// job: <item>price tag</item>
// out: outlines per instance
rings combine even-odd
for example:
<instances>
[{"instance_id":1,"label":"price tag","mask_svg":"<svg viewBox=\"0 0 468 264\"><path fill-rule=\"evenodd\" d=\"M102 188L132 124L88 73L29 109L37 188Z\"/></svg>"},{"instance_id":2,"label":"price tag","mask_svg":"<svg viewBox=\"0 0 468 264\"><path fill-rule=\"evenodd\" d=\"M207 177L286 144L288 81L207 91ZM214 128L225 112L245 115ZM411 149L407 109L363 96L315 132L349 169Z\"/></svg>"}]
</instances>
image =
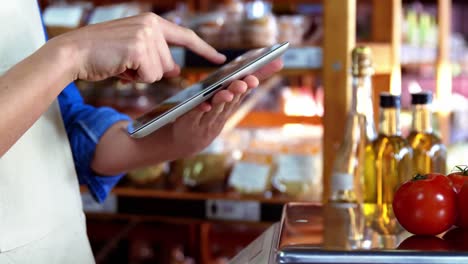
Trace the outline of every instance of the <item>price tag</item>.
<instances>
[{"instance_id":1,"label":"price tag","mask_svg":"<svg viewBox=\"0 0 468 264\"><path fill-rule=\"evenodd\" d=\"M64 27L75 28L79 26L83 15L84 10L84 6L74 5L68 6L52 6L46 9L43 14L44 24L47 26L53 26Z\"/></svg>"},{"instance_id":2,"label":"price tag","mask_svg":"<svg viewBox=\"0 0 468 264\"><path fill-rule=\"evenodd\" d=\"M95 201L91 194L87 192L81 194L82 201L83 205L83 210L86 212L112 213L116 213L117 211L117 197L113 194L111 193L102 204Z\"/></svg>"},{"instance_id":3,"label":"price tag","mask_svg":"<svg viewBox=\"0 0 468 264\"><path fill-rule=\"evenodd\" d=\"M205 203L206 217L210 219L227 220L233 220L256 221L260 221L260 214L261 212L260 203L256 201L239 201L217 200L207 200Z\"/></svg>"},{"instance_id":4,"label":"price tag","mask_svg":"<svg viewBox=\"0 0 468 264\"><path fill-rule=\"evenodd\" d=\"M283 60L284 68L288 69L301 68L309 69L320 68L322 65L323 56L322 53L322 49L317 47L312 47L294 48L288 48L283 56Z\"/></svg>"},{"instance_id":5,"label":"price tag","mask_svg":"<svg viewBox=\"0 0 468 264\"><path fill-rule=\"evenodd\" d=\"M268 165L264 165L255 163L245 162L237 162L234 167L229 178L228 185L237 189L239 189L247 193L258 192L256 193L266 191L268 183L268 177L270 172L270 168Z\"/></svg>"}]
</instances>

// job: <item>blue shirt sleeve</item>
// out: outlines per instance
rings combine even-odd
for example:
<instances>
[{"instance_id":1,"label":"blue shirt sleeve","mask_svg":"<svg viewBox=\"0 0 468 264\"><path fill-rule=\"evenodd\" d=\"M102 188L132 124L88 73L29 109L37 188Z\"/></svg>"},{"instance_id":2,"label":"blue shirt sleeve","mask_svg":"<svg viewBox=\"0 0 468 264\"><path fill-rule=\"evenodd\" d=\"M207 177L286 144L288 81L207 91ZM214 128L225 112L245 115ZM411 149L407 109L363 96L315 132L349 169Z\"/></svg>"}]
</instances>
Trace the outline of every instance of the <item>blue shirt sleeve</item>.
<instances>
[{"instance_id":1,"label":"blue shirt sleeve","mask_svg":"<svg viewBox=\"0 0 468 264\"><path fill-rule=\"evenodd\" d=\"M98 108L85 104L81 95L75 84L71 83L59 94L58 99L65 127L70 143L73 155L75 166L80 183L87 185L91 193L98 202L104 201L108 194L118 181L122 178L123 174L111 176L101 176L93 172L90 165L93 158L96 146L103 134L114 124L119 121L130 120L128 116L124 115L109 107L102 107Z\"/></svg>"}]
</instances>

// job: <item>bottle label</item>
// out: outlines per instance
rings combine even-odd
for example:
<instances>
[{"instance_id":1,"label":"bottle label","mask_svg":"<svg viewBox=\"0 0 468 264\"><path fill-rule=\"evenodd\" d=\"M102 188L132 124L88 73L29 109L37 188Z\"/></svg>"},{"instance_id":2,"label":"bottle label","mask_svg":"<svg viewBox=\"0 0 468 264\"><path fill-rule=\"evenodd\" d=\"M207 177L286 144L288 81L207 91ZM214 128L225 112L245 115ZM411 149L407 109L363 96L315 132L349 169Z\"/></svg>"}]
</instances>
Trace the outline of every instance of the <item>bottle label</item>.
<instances>
[{"instance_id":1,"label":"bottle label","mask_svg":"<svg viewBox=\"0 0 468 264\"><path fill-rule=\"evenodd\" d=\"M334 173L332 174L331 185L331 191L333 192L341 190L353 190L354 188L353 174L343 173Z\"/></svg>"}]
</instances>

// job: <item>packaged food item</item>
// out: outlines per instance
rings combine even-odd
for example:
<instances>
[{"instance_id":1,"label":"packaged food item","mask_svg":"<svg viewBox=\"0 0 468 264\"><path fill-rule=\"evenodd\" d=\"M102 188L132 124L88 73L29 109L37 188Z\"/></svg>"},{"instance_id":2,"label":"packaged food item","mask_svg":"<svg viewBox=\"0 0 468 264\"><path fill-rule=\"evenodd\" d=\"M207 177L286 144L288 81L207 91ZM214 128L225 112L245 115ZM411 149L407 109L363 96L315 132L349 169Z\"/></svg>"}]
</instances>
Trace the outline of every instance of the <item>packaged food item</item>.
<instances>
[{"instance_id":1,"label":"packaged food item","mask_svg":"<svg viewBox=\"0 0 468 264\"><path fill-rule=\"evenodd\" d=\"M137 15L141 13L151 11L151 5L148 3L140 3L130 2L128 3L123 3L99 6L94 9L90 14L88 24L94 24L108 21L123 18Z\"/></svg>"},{"instance_id":2,"label":"packaged food item","mask_svg":"<svg viewBox=\"0 0 468 264\"><path fill-rule=\"evenodd\" d=\"M171 164L171 175L169 178L172 187L178 190L188 190L208 192L218 192L223 191L227 172L226 163L227 158L226 154L220 153L203 153L195 156L174 161Z\"/></svg>"},{"instance_id":3,"label":"packaged food item","mask_svg":"<svg viewBox=\"0 0 468 264\"><path fill-rule=\"evenodd\" d=\"M244 152L240 160L235 163L231 171L228 182L228 187L233 190L241 194L250 195L262 195L267 197L271 197L271 180L275 167L273 155L266 153Z\"/></svg>"},{"instance_id":4,"label":"packaged food item","mask_svg":"<svg viewBox=\"0 0 468 264\"><path fill-rule=\"evenodd\" d=\"M320 140L322 132L321 128L317 126L309 126L298 124L290 124L282 127L283 139L283 143L282 151L277 154L275 158L277 169L273 177L272 183L274 187L278 192L303 200L320 201L322 194L322 161L321 144Z\"/></svg>"},{"instance_id":5,"label":"packaged food item","mask_svg":"<svg viewBox=\"0 0 468 264\"><path fill-rule=\"evenodd\" d=\"M322 191L322 164L321 143L322 131L321 127L298 124L288 124L280 128L258 129L255 131L249 146L249 151L261 151L271 153L273 157L274 170L271 179L272 187L275 192L302 200L317 201L321 201Z\"/></svg>"},{"instance_id":6,"label":"packaged food item","mask_svg":"<svg viewBox=\"0 0 468 264\"><path fill-rule=\"evenodd\" d=\"M152 166L144 167L146 168L137 169L130 171L127 175L127 179L133 184L138 186L164 188L166 185L167 174L169 171L169 167L167 163L161 163Z\"/></svg>"},{"instance_id":7,"label":"packaged food item","mask_svg":"<svg viewBox=\"0 0 468 264\"><path fill-rule=\"evenodd\" d=\"M76 2L74 3L62 3L54 4L47 6L44 11L43 16L43 20L46 27L49 38L52 38L56 36L67 32L73 30L82 26L86 23L86 19L93 7L93 4L89 2Z\"/></svg>"}]
</instances>

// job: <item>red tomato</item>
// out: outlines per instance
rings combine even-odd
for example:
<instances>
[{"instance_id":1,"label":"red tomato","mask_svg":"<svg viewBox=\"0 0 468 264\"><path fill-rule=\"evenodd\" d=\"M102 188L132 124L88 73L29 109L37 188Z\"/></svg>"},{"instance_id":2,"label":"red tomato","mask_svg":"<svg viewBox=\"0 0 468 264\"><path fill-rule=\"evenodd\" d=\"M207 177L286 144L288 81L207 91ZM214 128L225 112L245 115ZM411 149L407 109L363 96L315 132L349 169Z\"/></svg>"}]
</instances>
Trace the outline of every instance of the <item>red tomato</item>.
<instances>
[{"instance_id":1,"label":"red tomato","mask_svg":"<svg viewBox=\"0 0 468 264\"><path fill-rule=\"evenodd\" d=\"M464 251L468 251L468 231L460 228L453 228L444 234L443 239L447 242L449 243L451 249L455 250Z\"/></svg>"},{"instance_id":2,"label":"red tomato","mask_svg":"<svg viewBox=\"0 0 468 264\"><path fill-rule=\"evenodd\" d=\"M465 182L468 182L468 166L456 166L456 171L455 171L451 173L447 176L450 180L451 181L454 188L457 193L459 192Z\"/></svg>"},{"instance_id":3,"label":"red tomato","mask_svg":"<svg viewBox=\"0 0 468 264\"><path fill-rule=\"evenodd\" d=\"M468 182L465 182L461 188L461 189L457 196L457 205L458 213L457 222L457 226L468 230Z\"/></svg>"},{"instance_id":4,"label":"red tomato","mask_svg":"<svg viewBox=\"0 0 468 264\"><path fill-rule=\"evenodd\" d=\"M405 229L414 234L421 235L437 235L449 229L454 224L456 215L456 194L447 177L441 174L434 174L420 175L418 174L412 179L400 186L394 196L393 205L394 214L399 222Z\"/></svg>"},{"instance_id":5,"label":"red tomato","mask_svg":"<svg viewBox=\"0 0 468 264\"><path fill-rule=\"evenodd\" d=\"M439 237L433 236L414 235L407 238L402 242L399 245L397 249L404 250L418 250L439 251L443 251L450 250L450 244Z\"/></svg>"}]
</instances>

